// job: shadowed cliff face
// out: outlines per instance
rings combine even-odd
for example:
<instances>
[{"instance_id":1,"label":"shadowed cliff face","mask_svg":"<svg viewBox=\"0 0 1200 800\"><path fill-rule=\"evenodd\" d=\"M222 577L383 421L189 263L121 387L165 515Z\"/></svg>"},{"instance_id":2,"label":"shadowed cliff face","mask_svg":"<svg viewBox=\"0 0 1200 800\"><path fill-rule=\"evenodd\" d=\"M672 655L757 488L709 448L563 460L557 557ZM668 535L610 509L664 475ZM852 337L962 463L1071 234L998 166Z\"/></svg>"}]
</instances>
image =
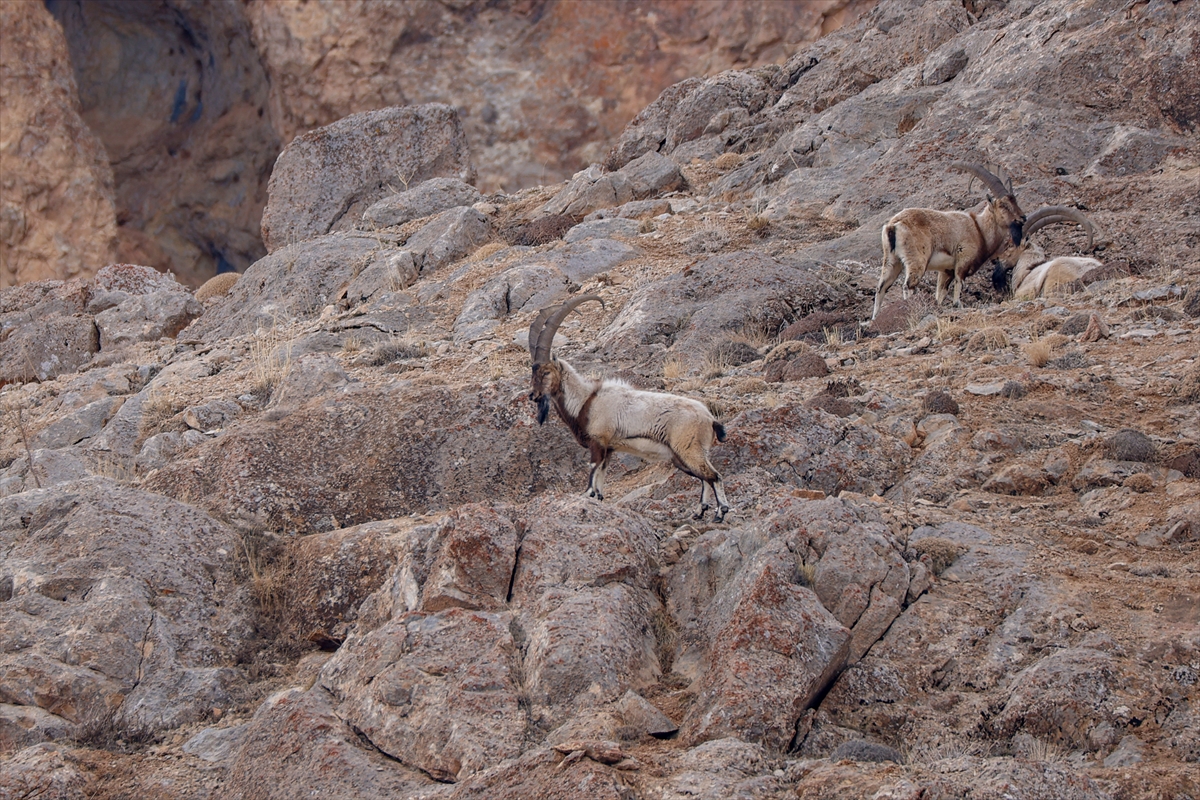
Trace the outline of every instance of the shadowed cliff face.
<instances>
[{"instance_id":1,"label":"shadowed cliff face","mask_svg":"<svg viewBox=\"0 0 1200 800\"><path fill-rule=\"evenodd\" d=\"M112 163L116 186L121 260L173 270L182 280L197 284L220 270L243 270L265 253L258 230L270 171L280 143L265 114L268 86L238 3L153 0L149 2L52 0L47 6L65 31L85 122L100 136Z\"/></svg>"}]
</instances>

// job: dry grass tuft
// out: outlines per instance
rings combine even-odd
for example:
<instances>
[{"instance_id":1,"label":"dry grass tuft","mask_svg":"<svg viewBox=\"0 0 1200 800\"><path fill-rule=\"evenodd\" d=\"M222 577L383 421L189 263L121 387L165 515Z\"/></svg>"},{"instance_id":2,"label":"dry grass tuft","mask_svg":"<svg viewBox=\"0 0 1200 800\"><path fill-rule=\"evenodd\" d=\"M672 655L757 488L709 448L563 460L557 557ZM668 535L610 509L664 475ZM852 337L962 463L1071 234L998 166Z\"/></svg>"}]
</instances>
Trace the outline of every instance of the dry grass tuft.
<instances>
[{"instance_id":1,"label":"dry grass tuft","mask_svg":"<svg viewBox=\"0 0 1200 800\"><path fill-rule=\"evenodd\" d=\"M747 224L748 229L759 237L766 237L770 232L771 225L769 220L761 215L757 214L748 219Z\"/></svg>"},{"instance_id":2,"label":"dry grass tuft","mask_svg":"<svg viewBox=\"0 0 1200 800\"><path fill-rule=\"evenodd\" d=\"M717 157L712 161L712 165L717 169L722 171L726 171L740 166L744 159L743 155L731 152L726 152Z\"/></svg>"},{"instance_id":3,"label":"dry grass tuft","mask_svg":"<svg viewBox=\"0 0 1200 800\"><path fill-rule=\"evenodd\" d=\"M492 241L481 246L470 255L467 260L470 264L482 261L499 252L507 247L505 243L497 241Z\"/></svg>"},{"instance_id":4,"label":"dry grass tuft","mask_svg":"<svg viewBox=\"0 0 1200 800\"><path fill-rule=\"evenodd\" d=\"M406 341L397 337L378 344L371 348L363 357L363 361L369 366L382 366L400 360L423 358L429 355L429 351L425 344Z\"/></svg>"},{"instance_id":5,"label":"dry grass tuft","mask_svg":"<svg viewBox=\"0 0 1200 800\"><path fill-rule=\"evenodd\" d=\"M663 362L662 371L664 380L671 382L677 381L683 378L688 372L686 365L682 360L675 356L670 356Z\"/></svg>"},{"instance_id":6,"label":"dry grass tuft","mask_svg":"<svg viewBox=\"0 0 1200 800\"><path fill-rule=\"evenodd\" d=\"M797 573L801 586L810 588L814 586L815 582L815 576L817 569L817 563L801 563L798 567Z\"/></svg>"},{"instance_id":7,"label":"dry grass tuft","mask_svg":"<svg viewBox=\"0 0 1200 800\"><path fill-rule=\"evenodd\" d=\"M1036 367L1043 367L1050 361L1053 351L1053 344L1047 339L1034 339L1034 340L1021 346L1021 350L1031 364Z\"/></svg>"},{"instance_id":8,"label":"dry grass tuft","mask_svg":"<svg viewBox=\"0 0 1200 800\"><path fill-rule=\"evenodd\" d=\"M991 326L975 332L968 340L966 347L967 351L993 351L1003 349L1009 346L1009 340L1004 330L999 327Z\"/></svg>"}]
</instances>

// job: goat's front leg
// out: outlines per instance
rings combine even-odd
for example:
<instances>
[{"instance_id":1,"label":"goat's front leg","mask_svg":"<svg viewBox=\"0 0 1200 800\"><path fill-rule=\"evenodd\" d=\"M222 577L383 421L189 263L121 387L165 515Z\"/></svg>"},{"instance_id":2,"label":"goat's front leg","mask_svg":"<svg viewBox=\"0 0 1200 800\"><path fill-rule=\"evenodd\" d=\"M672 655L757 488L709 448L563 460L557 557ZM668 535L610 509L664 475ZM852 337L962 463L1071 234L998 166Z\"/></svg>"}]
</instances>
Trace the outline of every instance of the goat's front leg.
<instances>
[{"instance_id":1,"label":"goat's front leg","mask_svg":"<svg viewBox=\"0 0 1200 800\"><path fill-rule=\"evenodd\" d=\"M585 492L585 497L591 497L603 501L603 489L606 473L607 462L611 454L611 450L605 450L593 447L592 451L593 461L592 469L589 478L588 488Z\"/></svg>"}]
</instances>

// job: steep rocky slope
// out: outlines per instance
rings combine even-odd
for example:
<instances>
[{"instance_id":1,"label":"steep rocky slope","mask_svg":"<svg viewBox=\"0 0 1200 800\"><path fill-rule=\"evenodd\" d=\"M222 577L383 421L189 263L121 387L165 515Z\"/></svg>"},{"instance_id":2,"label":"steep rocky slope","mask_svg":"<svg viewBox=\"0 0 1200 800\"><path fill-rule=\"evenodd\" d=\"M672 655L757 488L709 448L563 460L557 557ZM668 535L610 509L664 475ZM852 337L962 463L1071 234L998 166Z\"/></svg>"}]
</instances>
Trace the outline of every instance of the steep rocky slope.
<instances>
[{"instance_id":1,"label":"steep rocky slope","mask_svg":"<svg viewBox=\"0 0 1200 800\"><path fill-rule=\"evenodd\" d=\"M1196 798L1200 689L1200 224L1196 2L888 2L780 66L676 84L630 122L603 161L561 185L483 197L461 182L455 157L423 183L378 198L360 193L385 167L355 144L379 117L356 114L295 144L268 202L289 232L233 286L203 301L144 267L110 266L93 280L32 284L0 293L4 414L0 478L0 787L72 797L290 798L299 784L324 797ZM907 301L894 289L870 326L881 222L908 204L970 208L983 191L945 167L958 158L1002 164L1024 208L1072 203L1098 223L1104 270L1067 293L1017 303L973 275L960 308L932 305L930 279ZM697 482L668 466L619 460L602 503L580 497L587 457L557 418L538 428L528 399L527 327L538 309L582 291L602 296L563 322L555 351L580 367L705 400L730 432L712 453L735 508L722 524L694 520ZM393 112L439 121L409 155L433 165L462 124L438 105ZM293 177L339 152L350 166L334 188ZM1064 225L1037 234L1049 253L1071 254L1087 237ZM333 194L365 207L363 223L309 214ZM1076 64L1095 69L1090 85L1069 79Z\"/></svg>"}]
</instances>

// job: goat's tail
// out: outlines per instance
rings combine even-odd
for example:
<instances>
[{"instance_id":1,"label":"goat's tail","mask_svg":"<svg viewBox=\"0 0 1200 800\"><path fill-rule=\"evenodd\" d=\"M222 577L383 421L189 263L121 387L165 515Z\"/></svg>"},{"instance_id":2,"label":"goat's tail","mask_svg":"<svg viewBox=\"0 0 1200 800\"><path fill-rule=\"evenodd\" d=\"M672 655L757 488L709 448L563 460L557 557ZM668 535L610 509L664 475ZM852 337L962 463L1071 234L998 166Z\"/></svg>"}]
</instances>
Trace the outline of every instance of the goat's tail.
<instances>
[{"instance_id":1,"label":"goat's tail","mask_svg":"<svg viewBox=\"0 0 1200 800\"><path fill-rule=\"evenodd\" d=\"M888 248L889 252L894 252L896 247L896 240L895 227L892 223L885 226L885 231L888 243Z\"/></svg>"},{"instance_id":2,"label":"goat's tail","mask_svg":"<svg viewBox=\"0 0 1200 800\"><path fill-rule=\"evenodd\" d=\"M724 426L720 423L714 420L712 424L713 430L716 437L719 442L725 442L727 434Z\"/></svg>"}]
</instances>

